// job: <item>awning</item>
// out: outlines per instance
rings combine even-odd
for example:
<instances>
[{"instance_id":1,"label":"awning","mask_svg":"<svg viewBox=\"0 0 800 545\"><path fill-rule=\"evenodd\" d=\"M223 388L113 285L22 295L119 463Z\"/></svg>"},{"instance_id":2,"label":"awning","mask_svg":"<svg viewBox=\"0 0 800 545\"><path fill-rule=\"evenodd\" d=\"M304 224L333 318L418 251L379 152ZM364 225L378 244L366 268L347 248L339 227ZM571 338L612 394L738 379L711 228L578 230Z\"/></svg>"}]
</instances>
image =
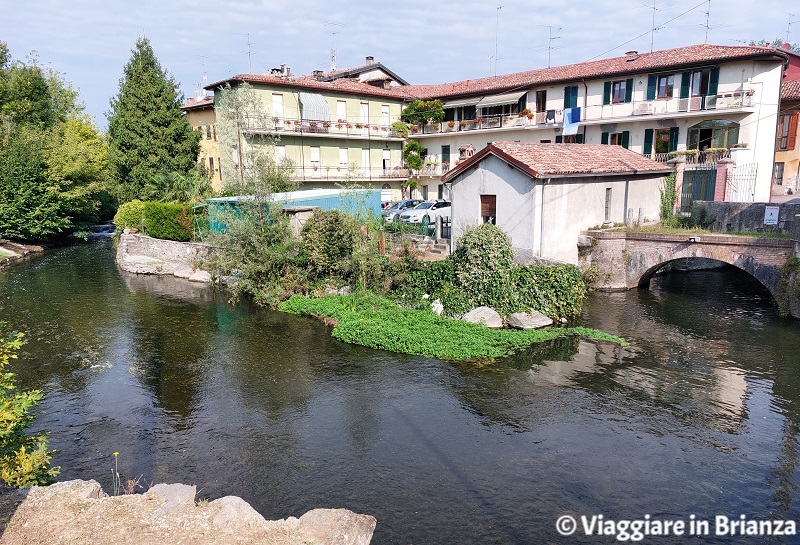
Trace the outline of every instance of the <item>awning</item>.
<instances>
[{"instance_id":1,"label":"awning","mask_svg":"<svg viewBox=\"0 0 800 545\"><path fill-rule=\"evenodd\" d=\"M473 97L471 98L467 98L450 101L444 103L442 107L446 109L467 106L474 106L479 102L481 97Z\"/></svg>"},{"instance_id":2,"label":"awning","mask_svg":"<svg viewBox=\"0 0 800 545\"><path fill-rule=\"evenodd\" d=\"M330 113L328 105L325 99L318 93L313 93L299 92L299 96L302 107L302 117L304 120L321 121L330 121Z\"/></svg>"},{"instance_id":3,"label":"awning","mask_svg":"<svg viewBox=\"0 0 800 545\"><path fill-rule=\"evenodd\" d=\"M527 91L518 92L502 94L486 96L477 103L477 106L482 108L486 107L517 103L523 95L527 94Z\"/></svg>"}]
</instances>

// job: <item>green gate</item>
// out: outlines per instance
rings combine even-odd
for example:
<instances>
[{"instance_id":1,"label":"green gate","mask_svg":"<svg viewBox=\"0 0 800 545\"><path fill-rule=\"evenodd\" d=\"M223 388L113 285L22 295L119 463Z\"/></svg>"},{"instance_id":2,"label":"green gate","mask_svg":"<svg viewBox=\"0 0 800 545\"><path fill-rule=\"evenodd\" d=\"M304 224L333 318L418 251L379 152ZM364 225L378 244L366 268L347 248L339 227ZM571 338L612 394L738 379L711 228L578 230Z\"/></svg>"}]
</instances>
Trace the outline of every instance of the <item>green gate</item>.
<instances>
[{"instance_id":1,"label":"green gate","mask_svg":"<svg viewBox=\"0 0 800 545\"><path fill-rule=\"evenodd\" d=\"M711 165L698 165L690 169L687 168L684 172L683 182L681 196L681 211L687 212L691 210L692 203L696 200L707 201L714 201L716 174L716 165Z\"/></svg>"}]
</instances>

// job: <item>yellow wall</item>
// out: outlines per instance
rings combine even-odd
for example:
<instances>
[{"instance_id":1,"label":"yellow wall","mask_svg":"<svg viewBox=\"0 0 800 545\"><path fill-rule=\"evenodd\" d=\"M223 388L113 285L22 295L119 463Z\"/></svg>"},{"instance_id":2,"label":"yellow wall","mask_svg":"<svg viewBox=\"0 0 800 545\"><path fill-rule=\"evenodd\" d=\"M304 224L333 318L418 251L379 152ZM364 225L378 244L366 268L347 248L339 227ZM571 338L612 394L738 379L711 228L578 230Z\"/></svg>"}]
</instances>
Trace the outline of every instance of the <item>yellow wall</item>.
<instances>
[{"instance_id":1,"label":"yellow wall","mask_svg":"<svg viewBox=\"0 0 800 545\"><path fill-rule=\"evenodd\" d=\"M201 132L200 149L198 157L198 163L202 164L208 171L214 190L219 192L222 185L222 171L220 167L220 152L217 134L217 127L215 111L212 106L200 109L194 109L186 110L187 119L190 125L193 129ZM213 158L213 172L211 172L211 164L208 158Z\"/></svg>"}]
</instances>

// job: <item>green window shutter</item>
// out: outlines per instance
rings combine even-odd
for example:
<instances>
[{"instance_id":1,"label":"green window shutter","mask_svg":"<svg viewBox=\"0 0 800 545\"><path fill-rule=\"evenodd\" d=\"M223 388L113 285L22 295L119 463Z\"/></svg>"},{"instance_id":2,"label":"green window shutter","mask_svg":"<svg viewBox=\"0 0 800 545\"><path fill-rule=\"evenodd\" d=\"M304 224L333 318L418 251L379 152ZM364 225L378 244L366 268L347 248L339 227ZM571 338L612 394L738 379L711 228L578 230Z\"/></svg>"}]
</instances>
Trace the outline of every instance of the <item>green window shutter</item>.
<instances>
[{"instance_id":1,"label":"green window shutter","mask_svg":"<svg viewBox=\"0 0 800 545\"><path fill-rule=\"evenodd\" d=\"M687 98L689 97L691 77L692 73L690 72L683 72L681 75L680 98Z\"/></svg>"},{"instance_id":2,"label":"green window shutter","mask_svg":"<svg viewBox=\"0 0 800 545\"><path fill-rule=\"evenodd\" d=\"M629 104L632 100L632 98L634 83L634 78L630 78L626 80L625 102Z\"/></svg>"},{"instance_id":3,"label":"green window shutter","mask_svg":"<svg viewBox=\"0 0 800 545\"><path fill-rule=\"evenodd\" d=\"M629 149L630 139L630 131L623 131L622 134L621 140L621 144L625 149Z\"/></svg>"},{"instance_id":4,"label":"green window shutter","mask_svg":"<svg viewBox=\"0 0 800 545\"><path fill-rule=\"evenodd\" d=\"M555 139L555 143L563 143L563 139L562 135L556 135Z\"/></svg>"},{"instance_id":5,"label":"green window shutter","mask_svg":"<svg viewBox=\"0 0 800 545\"><path fill-rule=\"evenodd\" d=\"M611 103L611 88L612 84L610 81L604 83L603 100L603 104L606 105Z\"/></svg>"},{"instance_id":6,"label":"green window shutter","mask_svg":"<svg viewBox=\"0 0 800 545\"><path fill-rule=\"evenodd\" d=\"M576 133L576 143L580 144L584 143L584 138L582 133L578 133L577 135Z\"/></svg>"},{"instance_id":7,"label":"green window shutter","mask_svg":"<svg viewBox=\"0 0 800 545\"><path fill-rule=\"evenodd\" d=\"M677 150L678 145L679 131L679 127L670 127L670 137L668 150L671 152Z\"/></svg>"},{"instance_id":8,"label":"green window shutter","mask_svg":"<svg viewBox=\"0 0 800 545\"><path fill-rule=\"evenodd\" d=\"M571 108L570 103L571 105L571 93L572 87L568 86L564 88L564 101L563 106L566 110L566 108Z\"/></svg>"},{"instance_id":9,"label":"green window shutter","mask_svg":"<svg viewBox=\"0 0 800 545\"><path fill-rule=\"evenodd\" d=\"M709 86L708 95L715 95L718 93L719 73L719 67L711 69L709 79Z\"/></svg>"},{"instance_id":10,"label":"green window shutter","mask_svg":"<svg viewBox=\"0 0 800 545\"><path fill-rule=\"evenodd\" d=\"M648 155L653 152L653 148L654 130L650 128L651 129L645 129L644 137L644 141L643 154Z\"/></svg>"},{"instance_id":11,"label":"green window shutter","mask_svg":"<svg viewBox=\"0 0 800 545\"><path fill-rule=\"evenodd\" d=\"M654 75L650 75L648 78L647 91L646 100L654 100L656 96L657 81L657 77Z\"/></svg>"},{"instance_id":12,"label":"green window shutter","mask_svg":"<svg viewBox=\"0 0 800 545\"><path fill-rule=\"evenodd\" d=\"M608 145L609 141L609 132L602 132L601 135L601 144Z\"/></svg>"}]
</instances>

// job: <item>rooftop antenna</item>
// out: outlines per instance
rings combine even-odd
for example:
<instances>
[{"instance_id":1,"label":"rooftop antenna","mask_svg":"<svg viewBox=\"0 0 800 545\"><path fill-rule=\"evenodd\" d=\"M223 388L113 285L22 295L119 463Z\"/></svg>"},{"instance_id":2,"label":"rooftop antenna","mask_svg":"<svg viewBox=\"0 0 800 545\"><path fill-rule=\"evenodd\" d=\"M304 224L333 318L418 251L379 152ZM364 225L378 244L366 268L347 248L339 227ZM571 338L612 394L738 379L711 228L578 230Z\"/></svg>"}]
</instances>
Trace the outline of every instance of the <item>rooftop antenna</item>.
<instances>
[{"instance_id":1,"label":"rooftop antenna","mask_svg":"<svg viewBox=\"0 0 800 545\"><path fill-rule=\"evenodd\" d=\"M488 55L489 71L489 72L491 76L492 68L492 63L494 56L492 55Z\"/></svg>"},{"instance_id":2,"label":"rooftop antenna","mask_svg":"<svg viewBox=\"0 0 800 545\"><path fill-rule=\"evenodd\" d=\"M711 0L707 0L707 11L705 11L706 16L705 33L705 39L704 43L707 44L708 42L708 32L710 28L709 21L710 23L710 10Z\"/></svg>"},{"instance_id":3,"label":"rooftop antenna","mask_svg":"<svg viewBox=\"0 0 800 545\"><path fill-rule=\"evenodd\" d=\"M549 31L548 54L548 68L552 67L551 66L551 52L553 48L553 41L561 38L558 36L552 36L554 26L548 26ZM556 27L557 32L561 30L560 26Z\"/></svg>"},{"instance_id":4,"label":"rooftop antenna","mask_svg":"<svg viewBox=\"0 0 800 545\"><path fill-rule=\"evenodd\" d=\"M653 4L652 8L653 12L652 18L651 39L651 45L650 52L652 53L654 49L654 35L655 31L659 30L661 27L656 26L655 22L656 12L661 10L657 9L656 0L653 0Z\"/></svg>"},{"instance_id":5,"label":"rooftop antenna","mask_svg":"<svg viewBox=\"0 0 800 545\"><path fill-rule=\"evenodd\" d=\"M249 34L248 32L246 35L247 36L248 56L248 73L252 73L252 57L251 44Z\"/></svg>"},{"instance_id":6,"label":"rooftop antenna","mask_svg":"<svg viewBox=\"0 0 800 545\"><path fill-rule=\"evenodd\" d=\"M336 27L340 27L345 24L332 21L323 21L321 24L332 27L331 29L332 39L332 46L330 50L330 71L336 71L336 52L335 43Z\"/></svg>"},{"instance_id":7,"label":"rooftop antenna","mask_svg":"<svg viewBox=\"0 0 800 545\"><path fill-rule=\"evenodd\" d=\"M787 25L786 38L785 43L790 44L789 40L791 25L798 22L794 20L795 14L789 13L788 12L789 18Z\"/></svg>"},{"instance_id":8,"label":"rooftop antenna","mask_svg":"<svg viewBox=\"0 0 800 545\"><path fill-rule=\"evenodd\" d=\"M504 7L499 5L496 9L496 36L495 43L494 66L494 75L496 78L497 74L498 49L498 38L499 20L499 16L500 10Z\"/></svg>"}]
</instances>

